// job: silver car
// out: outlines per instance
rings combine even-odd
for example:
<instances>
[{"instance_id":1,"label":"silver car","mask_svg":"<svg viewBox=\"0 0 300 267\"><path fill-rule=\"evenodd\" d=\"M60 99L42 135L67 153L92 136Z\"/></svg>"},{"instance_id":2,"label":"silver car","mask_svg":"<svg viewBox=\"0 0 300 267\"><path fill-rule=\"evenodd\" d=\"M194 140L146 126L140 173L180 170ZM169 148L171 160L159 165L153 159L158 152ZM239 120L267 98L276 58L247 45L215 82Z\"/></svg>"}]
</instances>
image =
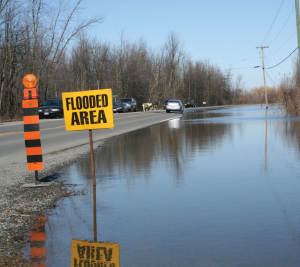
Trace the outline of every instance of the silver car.
<instances>
[{"instance_id":1,"label":"silver car","mask_svg":"<svg viewBox=\"0 0 300 267\"><path fill-rule=\"evenodd\" d=\"M171 112L169 111L180 111L178 112L183 113L184 109L184 107L181 101L179 100L169 100L166 104L166 112L169 113Z\"/></svg>"}]
</instances>

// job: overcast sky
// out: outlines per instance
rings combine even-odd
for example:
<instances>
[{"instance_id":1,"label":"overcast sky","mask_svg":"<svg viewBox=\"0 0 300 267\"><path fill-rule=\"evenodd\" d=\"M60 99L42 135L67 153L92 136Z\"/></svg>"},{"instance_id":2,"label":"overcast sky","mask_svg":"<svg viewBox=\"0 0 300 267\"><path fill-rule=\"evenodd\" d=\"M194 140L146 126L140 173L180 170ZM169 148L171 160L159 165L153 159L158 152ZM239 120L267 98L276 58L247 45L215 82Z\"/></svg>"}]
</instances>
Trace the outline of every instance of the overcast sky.
<instances>
[{"instance_id":1,"label":"overcast sky","mask_svg":"<svg viewBox=\"0 0 300 267\"><path fill-rule=\"evenodd\" d=\"M96 36L100 42L120 43L120 38L122 31L126 40L130 42L137 42L142 36L149 48L158 49L166 42L169 33L173 32L178 35L183 45L184 51L188 53L193 61L200 61L209 60L211 64L218 66L222 69L232 68L233 81L238 74L242 74L246 89L263 85L263 78L261 50L256 48L262 45L270 47L265 50L265 68L272 67L281 62L297 48L297 40L295 6L295 0L253 0L249 1L235 0L151 0L147 1L139 0L85 0L82 5L84 17L96 14L105 15L105 19L103 23L96 26L89 30L90 36ZM281 64L274 68L266 69L266 81L268 86L278 86L285 75L290 77L293 70L293 64L298 54L298 49L292 55ZM254 66L261 66L255 69Z\"/></svg>"}]
</instances>

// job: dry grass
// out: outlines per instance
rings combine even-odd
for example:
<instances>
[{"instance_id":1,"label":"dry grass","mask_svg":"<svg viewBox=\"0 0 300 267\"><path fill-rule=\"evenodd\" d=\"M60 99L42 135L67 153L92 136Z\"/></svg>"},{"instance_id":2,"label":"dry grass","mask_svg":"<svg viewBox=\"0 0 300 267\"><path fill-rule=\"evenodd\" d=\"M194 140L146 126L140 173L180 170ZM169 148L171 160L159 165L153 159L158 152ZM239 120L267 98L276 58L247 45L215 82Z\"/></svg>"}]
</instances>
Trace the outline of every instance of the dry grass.
<instances>
[{"instance_id":1,"label":"dry grass","mask_svg":"<svg viewBox=\"0 0 300 267\"><path fill-rule=\"evenodd\" d=\"M278 102L280 106L281 106L285 113L291 116L299 116L300 112L300 91L297 87L297 89L292 89L281 87L280 91L279 102Z\"/></svg>"},{"instance_id":2,"label":"dry grass","mask_svg":"<svg viewBox=\"0 0 300 267\"><path fill-rule=\"evenodd\" d=\"M23 119L23 117L17 117L17 116L12 118L0 117L0 123L11 122L18 121L22 121Z\"/></svg>"}]
</instances>

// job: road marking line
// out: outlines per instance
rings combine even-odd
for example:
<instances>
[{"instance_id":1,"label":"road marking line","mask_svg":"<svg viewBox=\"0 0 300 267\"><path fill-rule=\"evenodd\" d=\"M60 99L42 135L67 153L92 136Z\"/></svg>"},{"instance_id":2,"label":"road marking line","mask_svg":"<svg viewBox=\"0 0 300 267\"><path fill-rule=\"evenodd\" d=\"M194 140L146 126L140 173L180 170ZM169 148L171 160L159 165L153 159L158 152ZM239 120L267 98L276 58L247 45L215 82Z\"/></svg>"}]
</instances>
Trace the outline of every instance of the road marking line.
<instances>
[{"instance_id":1,"label":"road marking line","mask_svg":"<svg viewBox=\"0 0 300 267\"><path fill-rule=\"evenodd\" d=\"M120 118L115 118L114 120L124 119L125 118L134 117L141 116L150 115L153 113L146 113L148 114L143 114L128 116ZM62 126L54 127L52 128L40 129L40 131L49 130L53 129L62 128L66 126L64 125ZM12 133L6 133L0 134L0 136L15 134L19 134L21 133L21 134L25 132L10 132ZM172 119L174 119L173 117Z\"/></svg>"},{"instance_id":2,"label":"road marking line","mask_svg":"<svg viewBox=\"0 0 300 267\"><path fill-rule=\"evenodd\" d=\"M134 117L147 115L151 115L153 113L146 113L148 114L144 114L136 115L128 116L120 118L113 119L116 120L125 118Z\"/></svg>"},{"instance_id":3,"label":"road marking line","mask_svg":"<svg viewBox=\"0 0 300 267\"><path fill-rule=\"evenodd\" d=\"M0 136L4 135L8 135L13 134L24 133L22 132L12 132L10 133L6 133L0 134Z\"/></svg>"},{"instance_id":4,"label":"road marking line","mask_svg":"<svg viewBox=\"0 0 300 267\"><path fill-rule=\"evenodd\" d=\"M4 133L0 134L0 136L8 135L15 134L22 134L25 132L12 132L8 133ZM60 126L56 127L43 129L40 129L40 131L49 130L53 129L62 128L66 126Z\"/></svg>"},{"instance_id":5,"label":"road marking line","mask_svg":"<svg viewBox=\"0 0 300 267\"><path fill-rule=\"evenodd\" d=\"M62 126L61 126L50 128L41 129L41 131L45 130L49 130L53 129L62 128L66 126L64 125Z\"/></svg>"}]
</instances>

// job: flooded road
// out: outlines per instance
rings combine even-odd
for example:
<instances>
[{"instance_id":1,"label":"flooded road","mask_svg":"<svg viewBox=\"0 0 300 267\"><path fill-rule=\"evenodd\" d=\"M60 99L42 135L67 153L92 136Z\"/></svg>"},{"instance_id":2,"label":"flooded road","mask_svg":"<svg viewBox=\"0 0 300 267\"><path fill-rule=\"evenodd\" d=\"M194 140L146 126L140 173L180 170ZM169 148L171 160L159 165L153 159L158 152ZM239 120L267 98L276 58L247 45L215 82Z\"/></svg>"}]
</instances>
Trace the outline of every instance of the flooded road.
<instances>
[{"instance_id":1,"label":"flooded road","mask_svg":"<svg viewBox=\"0 0 300 267\"><path fill-rule=\"evenodd\" d=\"M70 186L70 190L80 190L79 194L59 201L56 207L46 213L45 234L46 266L96 266L97 260L103 260L101 267L186 266L300 266L300 118L290 118L260 106L253 106L202 111L187 109L182 118L175 119L127 134L113 140L109 144L95 152L96 178L96 195L93 200L93 189L89 158L62 170L60 179L78 186Z\"/></svg>"}]
</instances>

